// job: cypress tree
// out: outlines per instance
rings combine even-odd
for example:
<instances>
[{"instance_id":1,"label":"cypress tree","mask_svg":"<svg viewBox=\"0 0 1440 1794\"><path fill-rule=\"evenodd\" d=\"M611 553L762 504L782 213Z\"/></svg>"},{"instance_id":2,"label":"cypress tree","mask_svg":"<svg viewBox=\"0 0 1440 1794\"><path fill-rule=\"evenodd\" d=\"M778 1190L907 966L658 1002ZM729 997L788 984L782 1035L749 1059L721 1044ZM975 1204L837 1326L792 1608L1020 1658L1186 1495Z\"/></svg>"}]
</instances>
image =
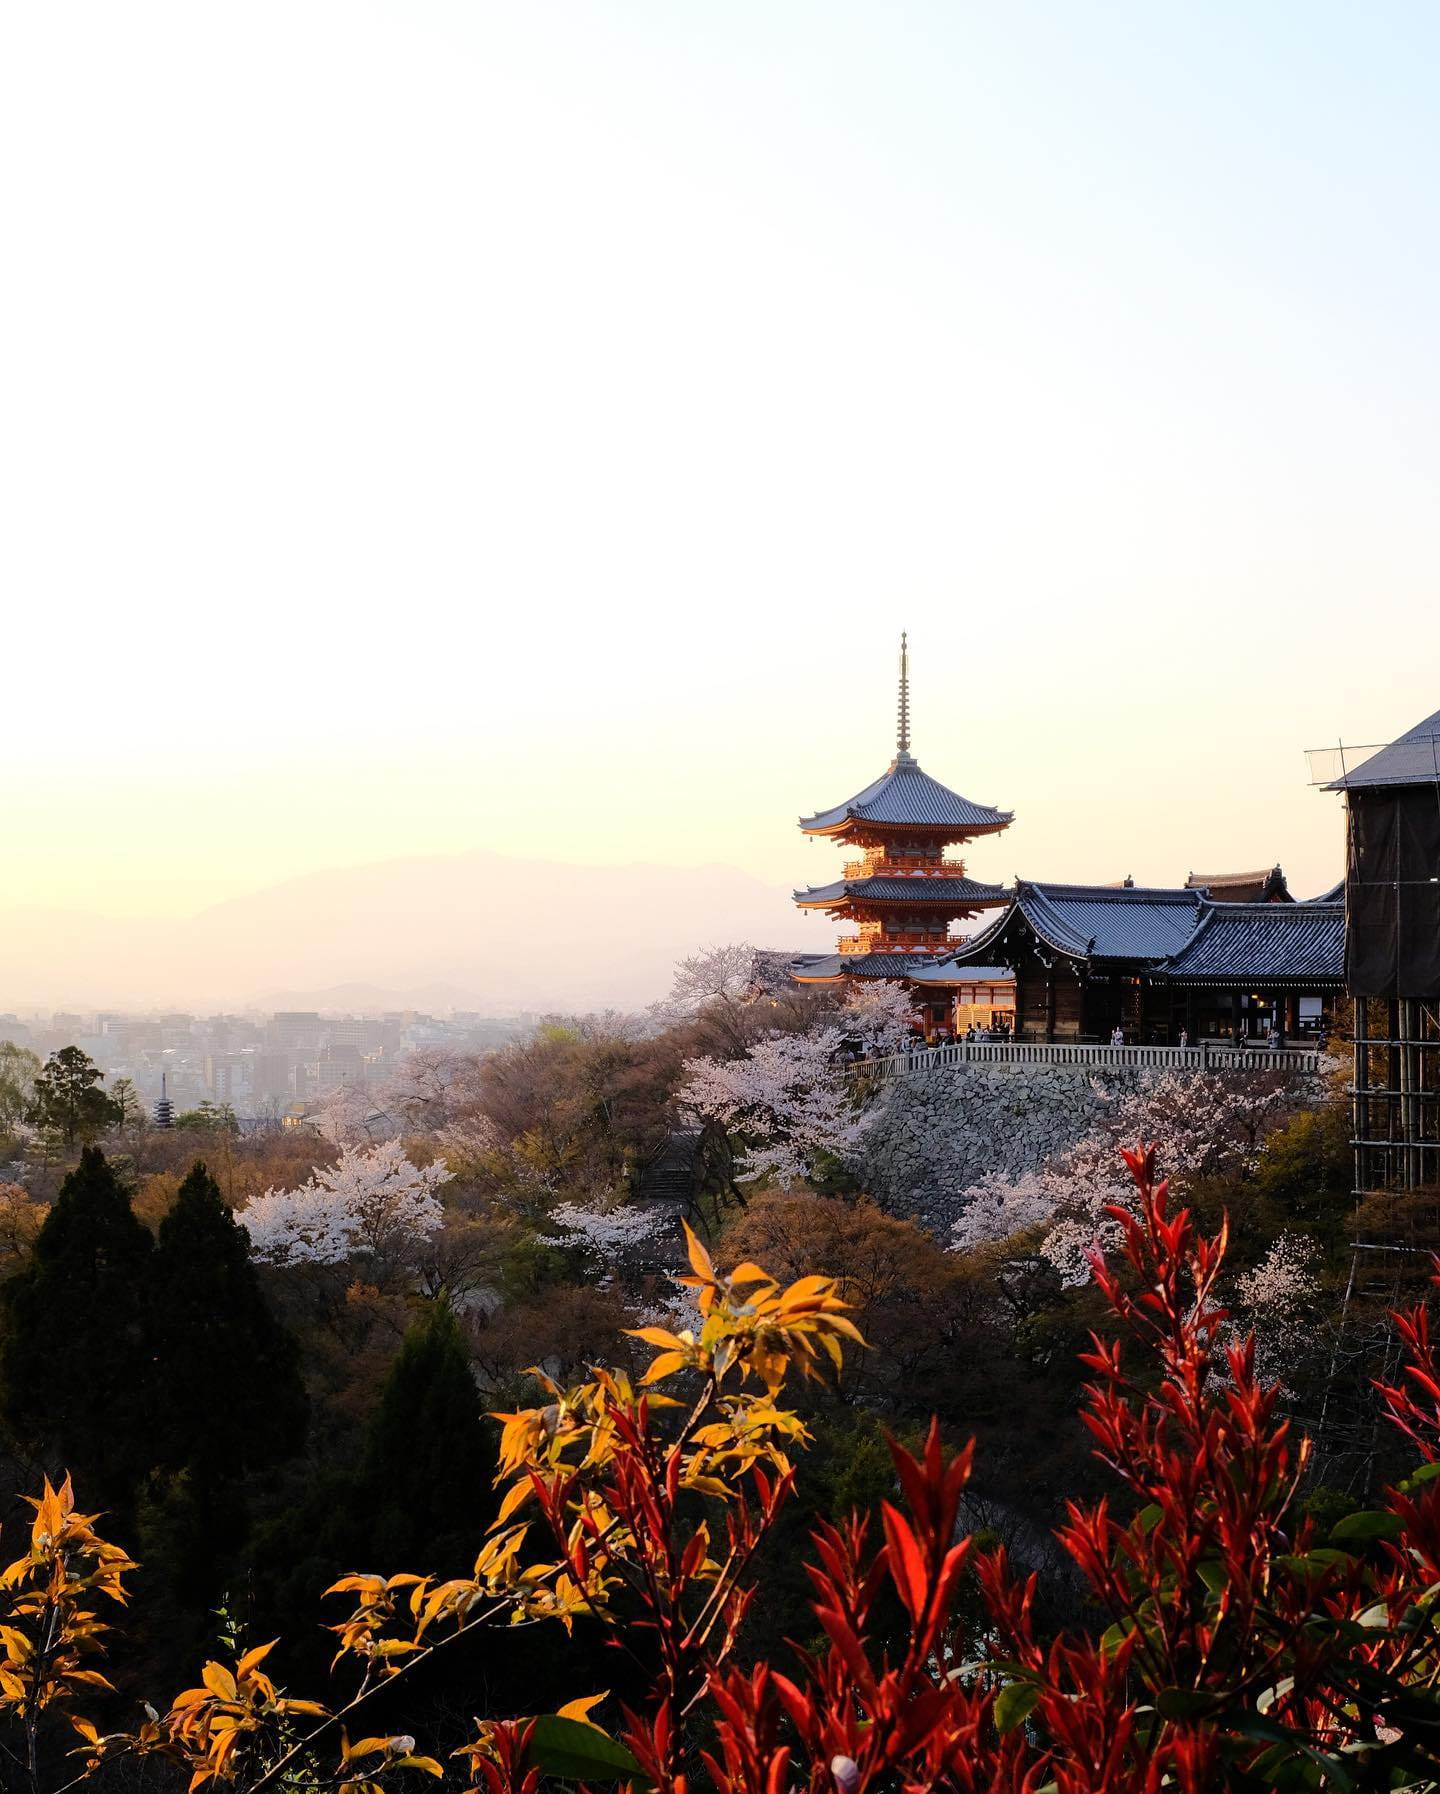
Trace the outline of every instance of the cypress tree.
<instances>
[{"instance_id":1,"label":"cypress tree","mask_svg":"<svg viewBox=\"0 0 1440 1794\"><path fill-rule=\"evenodd\" d=\"M369 1434L362 1479L367 1498L369 1561L443 1573L459 1573L470 1568L496 1501L491 1486L497 1463L495 1443L488 1435L464 1337L456 1317L443 1297L410 1326L387 1376Z\"/></svg>"},{"instance_id":2,"label":"cypress tree","mask_svg":"<svg viewBox=\"0 0 1440 1794\"><path fill-rule=\"evenodd\" d=\"M38 1235L31 1265L3 1287L4 1337L0 1344L0 1407L11 1430L58 1466L73 1471L82 1505L127 1509L135 1486L153 1463L153 1353L149 1330L148 1280L153 1252L152 1237L132 1211L129 1194L99 1148L88 1147L66 1180Z\"/></svg>"},{"instance_id":3,"label":"cypress tree","mask_svg":"<svg viewBox=\"0 0 1440 1794\"><path fill-rule=\"evenodd\" d=\"M316 1592L351 1570L376 1570L463 1575L471 1567L498 1501L491 1482L496 1468L498 1435L491 1439L460 1326L443 1298L412 1322L389 1369L356 1463L317 1465L307 1487L256 1531L250 1560L259 1626L284 1634L299 1667L309 1674L323 1671L330 1645L313 1632ZM507 1634L506 1658L516 1649Z\"/></svg>"},{"instance_id":4,"label":"cypress tree","mask_svg":"<svg viewBox=\"0 0 1440 1794\"><path fill-rule=\"evenodd\" d=\"M248 1237L224 1202L203 1161L195 1163L160 1225L154 1267L152 1304L160 1451L158 1461L171 1470L187 1469L196 1492L203 1495L225 1481L275 1463L301 1449L308 1413L295 1342L271 1312L250 1258Z\"/></svg>"}]
</instances>

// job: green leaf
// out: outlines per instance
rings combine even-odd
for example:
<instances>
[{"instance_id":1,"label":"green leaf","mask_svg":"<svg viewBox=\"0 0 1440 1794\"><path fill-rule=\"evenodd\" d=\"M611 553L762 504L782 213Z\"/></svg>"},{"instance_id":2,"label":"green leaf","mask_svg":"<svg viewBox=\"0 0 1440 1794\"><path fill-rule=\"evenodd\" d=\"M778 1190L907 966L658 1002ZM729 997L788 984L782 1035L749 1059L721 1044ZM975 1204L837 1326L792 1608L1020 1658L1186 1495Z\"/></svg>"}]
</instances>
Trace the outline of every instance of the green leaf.
<instances>
[{"instance_id":1,"label":"green leaf","mask_svg":"<svg viewBox=\"0 0 1440 1794\"><path fill-rule=\"evenodd\" d=\"M1348 1515L1340 1520L1330 1533L1332 1544L1349 1540L1367 1540L1399 1537L1403 1530L1403 1523L1399 1515L1382 1510L1367 1510Z\"/></svg>"},{"instance_id":2,"label":"green leaf","mask_svg":"<svg viewBox=\"0 0 1440 1794\"><path fill-rule=\"evenodd\" d=\"M535 1720L531 1734L528 1754L532 1763L548 1775L569 1781L645 1781L640 1765L626 1747L591 1725L554 1715L544 1715Z\"/></svg>"},{"instance_id":3,"label":"green leaf","mask_svg":"<svg viewBox=\"0 0 1440 1794\"><path fill-rule=\"evenodd\" d=\"M1197 1574L1208 1591L1217 1596L1222 1593L1230 1580L1222 1563L1217 1560L1207 1560L1197 1565Z\"/></svg>"},{"instance_id":4,"label":"green leaf","mask_svg":"<svg viewBox=\"0 0 1440 1794\"><path fill-rule=\"evenodd\" d=\"M994 1716L997 1729L1002 1735L1013 1730L1027 1719L1040 1698L1041 1690L1037 1685L1025 1682L1007 1684L995 1701Z\"/></svg>"},{"instance_id":5,"label":"green leaf","mask_svg":"<svg viewBox=\"0 0 1440 1794\"><path fill-rule=\"evenodd\" d=\"M1174 1720L1186 1720L1214 1715L1217 1709L1217 1696L1213 1691L1185 1689L1171 1687L1160 1691L1156 1698L1156 1709L1163 1718Z\"/></svg>"}]
</instances>

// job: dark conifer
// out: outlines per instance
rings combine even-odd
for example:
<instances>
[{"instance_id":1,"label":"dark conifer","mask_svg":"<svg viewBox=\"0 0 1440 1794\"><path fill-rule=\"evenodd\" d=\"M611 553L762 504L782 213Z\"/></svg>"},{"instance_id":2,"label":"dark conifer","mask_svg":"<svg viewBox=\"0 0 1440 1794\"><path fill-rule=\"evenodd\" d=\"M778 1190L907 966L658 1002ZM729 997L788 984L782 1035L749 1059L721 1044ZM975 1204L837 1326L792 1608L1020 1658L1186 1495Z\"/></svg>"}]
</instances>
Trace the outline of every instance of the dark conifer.
<instances>
[{"instance_id":1,"label":"dark conifer","mask_svg":"<svg viewBox=\"0 0 1440 1794\"><path fill-rule=\"evenodd\" d=\"M203 1162L195 1163L160 1225L153 1279L153 1329L160 1422L160 1461L168 1470L186 1469L199 1491L290 1456L303 1444L307 1410L295 1342L271 1312L249 1255L248 1241Z\"/></svg>"},{"instance_id":2,"label":"dark conifer","mask_svg":"<svg viewBox=\"0 0 1440 1794\"><path fill-rule=\"evenodd\" d=\"M6 1422L24 1442L73 1474L84 1507L127 1507L136 1484L154 1462L153 1352L149 1332L148 1284L153 1250L151 1235L133 1213L129 1195L99 1148L85 1148L39 1232L30 1266L3 1287L4 1337L0 1344L0 1398Z\"/></svg>"},{"instance_id":3,"label":"dark conifer","mask_svg":"<svg viewBox=\"0 0 1440 1794\"><path fill-rule=\"evenodd\" d=\"M462 1572L472 1562L495 1504L491 1483L496 1467L495 1440L488 1430L460 1324L443 1298L411 1325L387 1377L371 1427L363 1475L370 1513L369 1560L446 1573Z\"/></svg>"}]
</instances>

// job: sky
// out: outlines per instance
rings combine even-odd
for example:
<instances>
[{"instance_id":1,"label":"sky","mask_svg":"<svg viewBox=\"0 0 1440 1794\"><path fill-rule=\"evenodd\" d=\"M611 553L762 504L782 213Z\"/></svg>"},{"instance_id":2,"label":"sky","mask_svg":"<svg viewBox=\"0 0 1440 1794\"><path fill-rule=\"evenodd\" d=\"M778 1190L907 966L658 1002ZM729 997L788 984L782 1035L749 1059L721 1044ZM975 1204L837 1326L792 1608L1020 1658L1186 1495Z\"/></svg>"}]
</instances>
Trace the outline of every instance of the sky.
<instances>
[{"instance_id":1,"label":"sky","mask_svg":"<svg viewBox=\"0 0 1440 1794\"><path fill-rule=\"evenodd\" d=\"M321 868L475 849L585 863L730 864L776 887L831 877L837 856L794 826L876 778L892 754L896 637L911 632L915 754L930 773L1018 820L969 855L978 876L1161 881L1282 861L1301 895L1339 876L1337 801L1307 787L1306 747L1385 740L1440 706L1438 68L1440 13L1428 3L1154 6L1143 0L479 4L479 0L248 0L246 5L68 0L0 9L0 559L5 907L175 916Z\"/></svg>"}]
</instances>

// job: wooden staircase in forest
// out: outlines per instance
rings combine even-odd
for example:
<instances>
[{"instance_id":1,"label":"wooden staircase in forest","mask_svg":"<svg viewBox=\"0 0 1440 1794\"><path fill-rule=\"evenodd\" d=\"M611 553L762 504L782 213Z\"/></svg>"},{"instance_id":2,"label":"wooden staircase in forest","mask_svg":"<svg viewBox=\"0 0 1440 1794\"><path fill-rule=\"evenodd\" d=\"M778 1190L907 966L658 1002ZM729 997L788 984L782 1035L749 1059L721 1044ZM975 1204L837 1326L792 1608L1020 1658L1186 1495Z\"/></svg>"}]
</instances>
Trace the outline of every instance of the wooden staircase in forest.
<instances>
[{"instance_id":1,"label":"wooden staircase in forest","mask_svg":"<svg viewBox=\"0 0 1440 1794\"><path fill-rule=\"evenodd\" d=\"M650 1158L640 1166L635 1182L635 1196L645 1201L673 1201L689 1206L693 1201L698 1191L700 1130L684 1130L670 1135Z\"/></svg>"}]
</instances>

